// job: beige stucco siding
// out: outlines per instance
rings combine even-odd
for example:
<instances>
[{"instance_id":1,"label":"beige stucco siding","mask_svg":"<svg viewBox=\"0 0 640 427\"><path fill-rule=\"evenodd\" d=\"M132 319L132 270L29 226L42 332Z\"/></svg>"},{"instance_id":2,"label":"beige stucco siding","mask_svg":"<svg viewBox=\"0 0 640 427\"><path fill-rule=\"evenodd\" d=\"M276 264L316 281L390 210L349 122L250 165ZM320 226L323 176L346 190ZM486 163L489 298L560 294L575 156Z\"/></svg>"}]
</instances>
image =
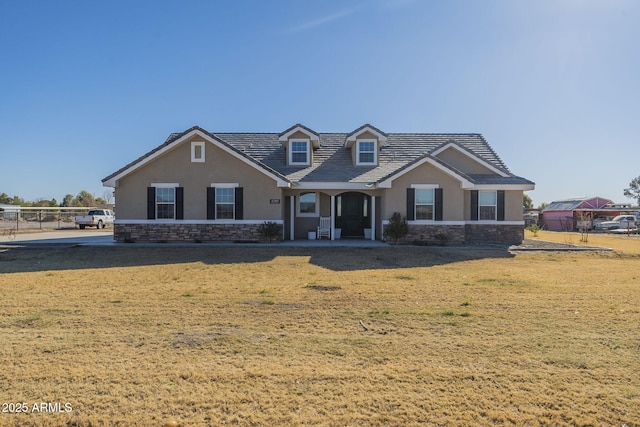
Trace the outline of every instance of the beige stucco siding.
<instances>
[{"instance_id":1,"label":"beige stucco siding","mask_svg":"<svg viewBox=\"0 0 640 427\"><path fill-rule=\"evenodd\" d=\"M413 184L436 184L443 189L443 221L470 221L471 201L471 190L463 190L458 180L430 165L425 164L394 180L391 189L386 189L381 200L382 214L382 219L389 219L394 212L399 212L403 216L407 217L406 206L406 190ZM505 221L522 221L522 202L523 192L514 190L505 191Z\"/></svg>"},{"instance_id":2,"label":"beige stucco siding","mask_svg":"<svg viewBox=\"0 0 640 427\"><path fill-rule=\"evenodd\" d=\"M468 174L490 174L495 175L495 172L479 163L477 160L470 157L453 148L449 148L436 156L440 159L451 165L457 169Z\"/></svg>"},{"instance_id":3,"label":"beige stucco siding","mask_svg":"<svg viewBox=\"0 0 640 427\"><path fill-rule=\"evenodd\" d=\"M403 216L407 216L406 207L407 188L414 184L438 184L443 190L443 220L448 221L463 221L464 193L458 180L428 164L424 164L395 179L392 183L393 188L385 190L385 194L382 200L382 219L389 219L394 212L399 212Z\"/></svg>"},{"instance_id":4,"label":"beige stucco siding","mask_svg":"<svg viewBox=\"0 0 640 427\"><path fill-rule=\"evenodd\" d=\"M294 133L287 139L291 140L295 139L308 140L309 138L309 136L303 132L302 131L298 131Z\"/></svg>"},{"instance_id":5,"label":"beige stucco siding","mask_svg":"<svg viewBox=\"0 0 640 427\"><path fill-rule=\"evenodd\" d=\"M147 219L146 189L153 183L175 183L184 188L184 220L206 220L206 189L213 183L237 183L243 190L244 220L273 220L282 218L282 204L271 204L269 199L282 199L282 190L277 187L275 180L209 142L205 143L205 163L191 162L191 141L199 141L198 136L190 139L119 180L115 190L118 219Z\"/></svg>"},{"instance_id":6,"label":"beige stucco siding","mask_svg":"<svg viewBox=\"0 0 640 427\"><path fill-rule=\"evenodd\" d=\"M505 191L505 221L523 221L523 191L514 190ZM471 191L465 191L464 200L464 219L468 222L471 218Z\"/></svg>"},{"instance_id":7,"label":"beige stucco siding","mask_svg":"<svg viewBox=\"0 0 640 427\"><path fill-rule=\"evenodd\" d=\"M519 221L523 220L523 191L505 191L505 221Z\"/></svg>"}]
</instances>

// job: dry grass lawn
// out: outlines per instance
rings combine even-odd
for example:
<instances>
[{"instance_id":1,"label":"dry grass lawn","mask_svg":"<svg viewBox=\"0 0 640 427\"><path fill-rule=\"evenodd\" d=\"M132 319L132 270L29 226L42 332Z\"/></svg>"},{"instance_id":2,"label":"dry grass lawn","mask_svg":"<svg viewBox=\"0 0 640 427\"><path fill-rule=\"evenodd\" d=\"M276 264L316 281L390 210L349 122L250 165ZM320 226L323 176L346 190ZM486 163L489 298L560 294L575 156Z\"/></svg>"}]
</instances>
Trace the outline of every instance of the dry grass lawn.
<instances>
[{"instance_id":1,"label":"dry grass lawn","mask_svg":"<svg viewBox=\"0 0 640 427\"><path fill-rule=\"evenodd\" d=\"M597 233L593 232L583 236L580 232L561 232L539 231L536 236L531 232L527 230L525 233L525 238L537 240L542 240L560 243L577 245L578 246L595 246L615 249L619 252L631 254L640 254L640 235L634 235L603 233Z\"/></svg>"},{"instance_id":2,"label":"dry grass lawn","mask_svg":"<svg viewBox=\"0 0 640 427\"><path fill-rule=\"evenodd\" d=\"M257 247L139 247L134 245L123 247L0 250L0 395L4 410L15 409L15 403L26 403L30 413L0 413L1 426L159 426L174 418L181 426L238 425L425 425L640 426L640 257L631 253L529 253L513 256L500 248L395 247L370 249ZM33 405L43 402L51 409L72 409L67 413L33 412Z\"/></svg>"}]
</instances>

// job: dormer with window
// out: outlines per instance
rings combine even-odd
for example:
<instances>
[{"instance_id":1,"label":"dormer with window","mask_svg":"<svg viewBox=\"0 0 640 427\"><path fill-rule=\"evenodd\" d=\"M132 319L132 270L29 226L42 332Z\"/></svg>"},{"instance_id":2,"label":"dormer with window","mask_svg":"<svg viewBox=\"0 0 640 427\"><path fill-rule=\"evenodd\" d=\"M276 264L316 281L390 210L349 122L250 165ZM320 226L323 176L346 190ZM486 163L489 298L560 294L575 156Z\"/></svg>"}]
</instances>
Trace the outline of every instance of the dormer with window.
<instances>
[{"instance_id":1,"label":"dormer with window","mask_svg":"<svg viewBox=\"0 0 640 427\"><path fill-rule=\"evenodd\" d=\"M352 150L352 157L355 166L378 166L378 155L380 148L387 143L387 135L371 125L364 125L347 136L345 143L345 148Z\"/></svg>"},{"instance_id":2,"label":"dormer with window","mask_svg":"<svg viewBox=\"0 0 640 427\"><path fill-rule=\"evenodd\" d=\"M320 148L320 142L319 135L314 132L310 129L302 125L298 124L279 135L279 140L286 152L286 161L288 166L310 166L313 162L313 150Z\"/></svg>"}]
</instances>

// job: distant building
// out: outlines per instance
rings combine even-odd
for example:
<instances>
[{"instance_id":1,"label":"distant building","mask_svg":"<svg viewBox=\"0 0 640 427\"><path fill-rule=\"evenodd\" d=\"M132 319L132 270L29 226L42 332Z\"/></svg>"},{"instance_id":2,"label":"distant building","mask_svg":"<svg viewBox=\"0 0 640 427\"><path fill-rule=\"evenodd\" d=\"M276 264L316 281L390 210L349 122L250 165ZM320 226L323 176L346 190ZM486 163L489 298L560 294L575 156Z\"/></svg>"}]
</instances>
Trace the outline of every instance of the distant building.
<instances>
[{"instance_id":1,"label":"distant building","mask_svg":"<svg viewBox=\"0 0 640 427\"><path fill-rule=\"evenodd\" d=\"M567 199L552 202L541 211L542 217L540 221L543 229L554 231L569 231L576 230L579 222L582 216L588 216L590 221L596 220L599 216L608 217L612 217L621 213L622 205L618 205L609 199L598 197L586 197L584 198Z\"/></svg>"}]
</instances>

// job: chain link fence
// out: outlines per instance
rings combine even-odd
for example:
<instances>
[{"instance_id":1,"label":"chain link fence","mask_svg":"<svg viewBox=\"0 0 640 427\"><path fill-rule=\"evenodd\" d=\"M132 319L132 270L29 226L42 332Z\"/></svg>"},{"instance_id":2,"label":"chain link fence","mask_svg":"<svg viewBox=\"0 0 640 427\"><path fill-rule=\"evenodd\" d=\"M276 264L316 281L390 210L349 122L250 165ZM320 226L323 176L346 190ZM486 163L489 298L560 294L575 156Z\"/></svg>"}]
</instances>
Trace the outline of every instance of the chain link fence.
<instances>
[{"instance_id":1,"label":"chain link fence","mask_svg":"<svg viewBox=\"0 0 640 427\"><path fill-rule=\"evenodd\" d=\"M91 208L29 208L14 206L0 208L0 230L6 231L9 230L20 231L52 229L57 230L76 228L75 221L75 216L80 215L86 215Z\"/></svg>"}]
</instances>

